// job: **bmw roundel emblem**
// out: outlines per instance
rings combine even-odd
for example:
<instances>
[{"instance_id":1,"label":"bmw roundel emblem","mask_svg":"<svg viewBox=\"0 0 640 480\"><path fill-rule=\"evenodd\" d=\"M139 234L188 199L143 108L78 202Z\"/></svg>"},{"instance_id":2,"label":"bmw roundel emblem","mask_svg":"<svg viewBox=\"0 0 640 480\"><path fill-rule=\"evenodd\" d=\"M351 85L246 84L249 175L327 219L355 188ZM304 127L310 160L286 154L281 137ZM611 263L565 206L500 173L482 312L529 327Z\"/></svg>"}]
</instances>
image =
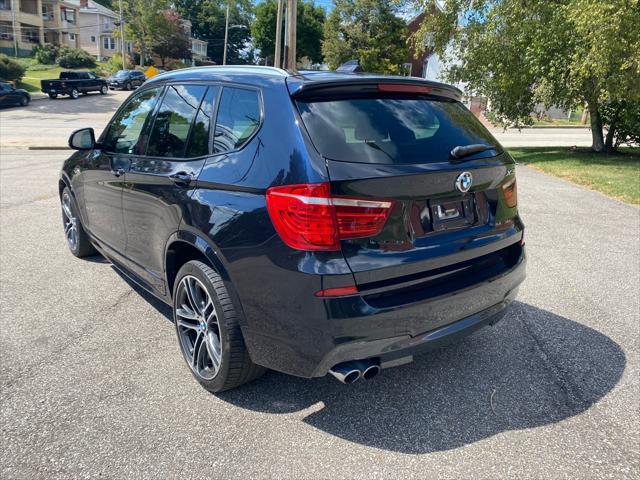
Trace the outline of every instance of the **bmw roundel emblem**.
<instances>
[{"instance_id":1,"label":"bmw roundel emblem","mask_svg":"<svg viewBox=\"0 0 640 480\"><path fill-rule=\"evenodd\" d=\"M459 175L456 179L455 185L459 191L463 193L468 192L471 187L473 183L473 178L471 173L465 171Z\"/></svg>"}]
</instances>

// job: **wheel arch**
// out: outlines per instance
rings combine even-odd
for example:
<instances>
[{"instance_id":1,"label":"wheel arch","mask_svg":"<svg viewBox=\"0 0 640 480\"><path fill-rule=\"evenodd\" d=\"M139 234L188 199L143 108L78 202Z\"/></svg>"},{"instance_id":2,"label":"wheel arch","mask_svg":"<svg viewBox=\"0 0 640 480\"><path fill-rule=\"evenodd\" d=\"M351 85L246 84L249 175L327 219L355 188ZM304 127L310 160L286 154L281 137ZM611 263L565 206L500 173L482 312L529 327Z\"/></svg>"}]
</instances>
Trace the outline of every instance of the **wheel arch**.
<instances>
[{"instance_id":1,"label":"wheel arch","mask_svg":"<svg viewBox=\"0 0 640 480\"><path fill-rule=\"evenodd\" d=\"M216 270L216 271L227 284L232 283L224 261L217 248L201 234L188 230L178 230L171 235L166 243L164 256L165 260L165 279L168 291L168 295L172 297L173 285L177 272L183 264L190 260L203 260Z\"/></svg>"}]
</instances>

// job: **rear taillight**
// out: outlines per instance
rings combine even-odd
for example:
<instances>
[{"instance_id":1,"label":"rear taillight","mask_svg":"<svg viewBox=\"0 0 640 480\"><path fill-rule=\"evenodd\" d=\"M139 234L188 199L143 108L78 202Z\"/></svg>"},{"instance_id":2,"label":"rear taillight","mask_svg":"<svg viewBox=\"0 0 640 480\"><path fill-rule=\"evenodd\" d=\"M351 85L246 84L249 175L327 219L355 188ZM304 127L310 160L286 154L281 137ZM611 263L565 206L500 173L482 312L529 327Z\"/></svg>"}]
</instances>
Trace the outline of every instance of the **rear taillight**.
<instances>
[{"instance_id":1,"label":"rear taillight","mask_svg":"<svg viewBox=\"0 0 640 480\"><path fill-rule=\"evenodd\" d=\"M512 208L517 205L517 185L516 178L514 177L502 186L504 194L505 201L508 207Z\"/></svg>"},{"instance_id":2,"label":"rear taillight","mask_svg":"<svg viewBox=\"0 0 640 480\"><path fill-rule=\"evenodd\" d=\"M276 230L285 243L292 248L303 250L340 250L340 240L373 236L381 231L393 207L393 201L362 199L347 197L335 197L331 195L329 182L316 184L302 184L273 187L267 190L266 199L269 214Z\"/></svg>"}]
</instances>

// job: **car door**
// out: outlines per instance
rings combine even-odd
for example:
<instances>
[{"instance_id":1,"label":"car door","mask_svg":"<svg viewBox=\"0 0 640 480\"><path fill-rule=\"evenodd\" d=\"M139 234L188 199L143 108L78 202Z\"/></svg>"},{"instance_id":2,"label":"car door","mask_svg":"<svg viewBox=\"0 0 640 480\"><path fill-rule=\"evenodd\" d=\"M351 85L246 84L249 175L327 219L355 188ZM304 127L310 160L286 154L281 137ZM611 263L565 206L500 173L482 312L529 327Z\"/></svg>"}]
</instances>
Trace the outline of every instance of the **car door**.
<instances>
[{"instance_id":1,"label":"car door","mask_svg":"<svg viewBox=\"0 0 640 480\"><path fill-rule=\"evenodd\" d=\"M148 143L145 154L131 159L130 167L125 175L126 182L123 194L123 205L125 228L127 233L126 254L130 269L146 287L161 295L165 294L164 275L165 246L169 236L178 229L188 197L192 193L195 181L210 151L210 127L218 86L201 84L177 84L168 85L150 126Z\"/></svg>"},{"instance_id":2,"label":"car door","mask_svg":"<svg viewBox=\"0 0 640 480\"><path fill-rule=\"evenodd\" d=\"M120 257L125 254L126 238L122 205L122 198L124 175L128 169L132 159L141 152L141 146L146 144L146 138L142 135L162 90L162 86L138 92L121 107L112 120L98 143L98 147L88 154L86 161L86 169L83 173L82 203L85 209L85 215L88 230L112 256Z\"/></svg>"},{"instance_id":3,"label":"car door","mask_svg":"<svg viewBox=\"0 0 640 480\"><path fill-rule=\"evenodd\" d=\"M2 83L0 83L0 106L5 106L10 104L10 89L9 85Z\"/></svg>"}]
</instances>

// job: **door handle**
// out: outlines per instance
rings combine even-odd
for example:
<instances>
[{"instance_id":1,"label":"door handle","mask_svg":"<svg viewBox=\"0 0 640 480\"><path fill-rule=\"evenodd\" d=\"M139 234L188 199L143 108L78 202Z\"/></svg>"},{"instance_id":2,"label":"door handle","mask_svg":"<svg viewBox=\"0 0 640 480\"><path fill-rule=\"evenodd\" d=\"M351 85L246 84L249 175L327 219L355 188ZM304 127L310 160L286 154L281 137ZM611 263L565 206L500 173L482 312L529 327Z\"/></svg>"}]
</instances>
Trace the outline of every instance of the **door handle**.
<instances>
[{"instance_id":1,"label":"door handle","mask_svg":"<svg viewBox=\"0 0 640 480\"><path fill-rule=\"evenodd\" d=\"M192 175L185 172L180 172L173 174L169 175L169 177L176 185L181 186L186 186L190 183L192 179Z\"/></svg>"}]
</instances>

